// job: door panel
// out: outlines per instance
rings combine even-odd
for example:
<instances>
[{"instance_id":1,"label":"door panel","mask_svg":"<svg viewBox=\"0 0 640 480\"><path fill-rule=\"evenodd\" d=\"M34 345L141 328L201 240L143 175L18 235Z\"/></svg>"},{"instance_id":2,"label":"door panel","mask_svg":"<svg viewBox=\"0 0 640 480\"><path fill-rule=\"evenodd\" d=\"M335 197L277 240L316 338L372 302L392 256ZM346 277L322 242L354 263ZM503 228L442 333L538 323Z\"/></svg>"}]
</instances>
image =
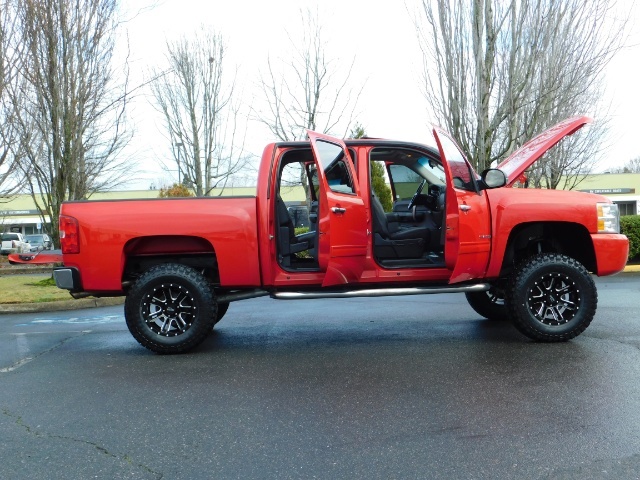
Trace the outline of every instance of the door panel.
<instances>
[{"instance_id":1,"label":"door panel","mask_svg":"<svg viewBox=\"0 0 640 480\"><path fill-rule=\"evenodd\" d=\"M358 282L364 269L368 243L367 216L365 206L358 187L354 165L345 144L340 140L316 132L308 131L317 165L320 184L319 235L319 248L318 257L320 269L326 272L322 286L328 286Z\"/></svg>"},{"instance_id":2,"label":"door panel","mask_svg":"<svg viewBox=\"0 0 640 480\"><path fill-rule=\"evenodd\" d=\"M452 271L449 283L455 283L483 277L487 269L491 245L491 235L490 214L485 192L479 191L475 179L475 174L455 143L444 131L434 127L433 133L436 139L447 178L446 208L445 259L446 266Z\"/></svg>"}]
</instances>

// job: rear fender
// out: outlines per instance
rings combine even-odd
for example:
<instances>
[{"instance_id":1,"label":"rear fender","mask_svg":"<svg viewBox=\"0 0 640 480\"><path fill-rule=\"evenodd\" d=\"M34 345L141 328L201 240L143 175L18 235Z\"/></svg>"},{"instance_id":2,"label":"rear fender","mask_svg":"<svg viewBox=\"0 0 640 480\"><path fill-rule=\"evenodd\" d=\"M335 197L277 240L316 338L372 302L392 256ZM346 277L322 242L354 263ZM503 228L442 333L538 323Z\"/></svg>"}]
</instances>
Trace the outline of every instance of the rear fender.
<instances>
[{"instance_id":1,"label":"rear fender","mask_svg":"<svg viewBox=\"0 0 640 480\"><path fill-rule=\"evenodd\" d=\"M219 282L219 275L214 248L208 240L194 236L162 236L137 237L126 243L123 251L125 258L125 262L122 281L126 282L138 276L155 265L171 262L186 265L204 273L212 282Z\"/></svg>"}]
</instances>

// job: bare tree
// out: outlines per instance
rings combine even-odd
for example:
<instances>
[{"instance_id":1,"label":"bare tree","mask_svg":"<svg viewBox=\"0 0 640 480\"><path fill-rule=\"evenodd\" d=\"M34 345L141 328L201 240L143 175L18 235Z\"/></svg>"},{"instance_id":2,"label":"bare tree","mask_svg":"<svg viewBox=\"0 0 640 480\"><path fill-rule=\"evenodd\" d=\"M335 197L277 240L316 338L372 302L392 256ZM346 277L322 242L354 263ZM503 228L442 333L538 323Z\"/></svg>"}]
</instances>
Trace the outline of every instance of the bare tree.
<instances>
[{"instance_id":1,"label":"bare tree","mask_svg":"<svg viewBox=\"0 0 640 480\"><path fill-rule=\"evenodd\" d=\"M622 167L610 169L610 173L640 173L640 157L636 157L626 162Z\"/></svg>"},{"instance_id":2,"label":"bare tree","mask_svg":"<svg viewBox=\"0 0 640 480\"><path fill-rule=\"evenodd\" d=\"M225 70L226 45L221 35L211 30L202 29L193 39L183 38L177 41L167 43L167 55L168 69L152 72L155 79L151 84L155 103L162 113L176 163L186 185L193 188L198 196L210 196L216 187L222 191L231 177L239 172L247 165L252 157L244 152L245 129L240 128L240 107L234 96L235 78L226 79Z\"/></svg>"},{"instance_id":3,"label":"bare tree","mask_svg":"<svg viewBox=\"0 0 640 480\"><path fill-rule=\"evenodd\" d=\"M345 69L336 64L337 59L328 58L327 47L317 13L307 10L301 10L302 38L289 38L293 53L290 58L277 60L275 67L269 57L267 63L267 73L261 75L260 84L267 106L266 110L256 111L257 119L266 126L276 138L282 141L292 141L306 138L306 130L310 129L324 133L333 133L337 128L342 130L342 137L346 136L353 121L354 114L363 86L355 91L348 86L355 60ZM302 186L309 206L311 199L305 171L301 164L294 175L291 169L290 178L283 177L283 183L292 186Z\"/></svg>"},{"instance_id":4,"label":"bare tree","mask_svg":"<svg viewBox=\"0 0 640 480\"><path fill-rule=\"evenodd\" d=\"M124 114L127 103L127 86L118 84L112 63L115 37L118 26L118 0L88 0L81 2L70 0L20 0L15 3L20 23L19 35L15 36L16 45L21 44L25 46L20 79L12 93L12 100L16 108L20 140L19 145L27 161L22 164L28 179L27 185L42 217L51 219L50 233L57 241L59 208L63 201L88 198L94 192L111 187L122 182L127 164L115 158L131 137L126 131Z\"/></svg>"},{"instance_id":5,"label":"bare tree","mask_svg":"<svg viewBox=\"0 0 640 480\"><path fill-rule=\"evenodd\" d=\"M15 109L10 97L10 90L17 80L17 74L20 69L20 63L21 45L11 45L11 40L17 32L17 17L13 0L0 0L0 195L7 196L19 187L19 182L8 182L15 173L15 166L20 160L20 150L13 148L16 144Z\"/></svg>"},{"instance_id":6,"label":"bare tree","mask_svg":"<svg viewBox=\"0 0 640 480\"><path fill-rule=\"evenodd\" d=\"M276 69L269 57L267 73L262 75L260 85L268 106L265 111L257 112L258 120L267 126L276 138L283 141L301 140L306 137L306 129L329 133L340 127L344 136L349 130L362 88L355 91L348 86L354 61L342 73L335 60L328 58L327 48L317 14L307 10L301 12L303 35L301 39L290 38L293 54L290 58L278 62L281 68Z\"/></svg>"},{"instance_id":7,"label":"bare tree","mask_svg":"<svg viewBox=\"0 0 640 480\"><path fill-rule=\"evenodd\" d=\"M600 102L604 67L622 44L624 28L610 21L611 1L601 0L585 3L581 0L474 0L470 2L451 2L447 0L422 0L420 12L416 18L416 25L424 57L424 85L426 98L437 120L449 129L460 142L461 146L479 171L501 160L535 134L570 116L595 111ZM564 180L567 187L575 186L590 169L600 150L600 142L606 127L606 121L589 128L589 134L553 150L534 172L535 184L555 188Z\"/></svg>"}]
</instances>

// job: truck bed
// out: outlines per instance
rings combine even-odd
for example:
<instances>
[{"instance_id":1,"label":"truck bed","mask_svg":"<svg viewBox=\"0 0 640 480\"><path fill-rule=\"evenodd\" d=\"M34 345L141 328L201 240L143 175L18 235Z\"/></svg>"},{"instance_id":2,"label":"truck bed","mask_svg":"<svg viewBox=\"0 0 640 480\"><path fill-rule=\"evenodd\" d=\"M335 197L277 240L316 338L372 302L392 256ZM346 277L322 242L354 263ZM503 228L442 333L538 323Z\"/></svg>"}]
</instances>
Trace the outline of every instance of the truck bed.
<instances>
[{"instance_id":1,"label":"truck bed","mask_svg":"<svg viewBox=\"0 0 640 480\"><path fill-rule=\"evenodd\" d=\"M78 220L80 231L80 254L64 254L65 267L77 267L81 274L80 282L84 291L116 294L122 291L123 272L132 257L142 256L169 257L173 255L188 255L211 254L218 265L221 285L232 287L260 286L258 254L258 233L256 213L256 198L252 196L220 197L138 200L80 201L66 202L62 205L61 214Z\"/></svg>"}]
</instances>

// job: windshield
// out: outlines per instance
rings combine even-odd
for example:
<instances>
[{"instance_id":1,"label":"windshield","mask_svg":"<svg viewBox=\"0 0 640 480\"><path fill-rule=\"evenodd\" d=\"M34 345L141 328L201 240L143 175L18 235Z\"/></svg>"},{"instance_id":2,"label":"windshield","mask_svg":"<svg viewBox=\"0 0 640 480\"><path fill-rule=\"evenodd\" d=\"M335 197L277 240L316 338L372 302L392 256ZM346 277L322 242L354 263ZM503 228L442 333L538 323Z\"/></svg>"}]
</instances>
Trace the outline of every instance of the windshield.
<instances>
[{"instance_id":1,"label":"windshield","mask_svg":"<svg viewBox=\"0 0 640 480\"><path fill-rule=\"evenodd\" d=\"M2 239L3 241L14 240L19 240L19 238L18 234L14 233L5 233L2 235Z\"/></svg>"},{"instance_id":2,"label":"windshield","mask_svg":"<svg viewBox=\"0 0 640 480\"><path fill-rule=\"evenodd\" d=\"M440 181L438 182L434 181L430 178L430 183L438 183L443 186L446 182L446 175L443 167L441 163L439 163L433 159L430 159L424 156L418 159L417 163L424 168L424 170L432 175L436 179Z\"/></svg>"},{"instance_id":3,"label":"windshield","mask_svg":"<svg viewBox=\"0 0 640 480\"><path fill-rule=\"evenodd\" d=\"M25 237L25 241L29 243L43 243L43 237L40 235L28 235Z\"/></svg>"}]
</instances>

